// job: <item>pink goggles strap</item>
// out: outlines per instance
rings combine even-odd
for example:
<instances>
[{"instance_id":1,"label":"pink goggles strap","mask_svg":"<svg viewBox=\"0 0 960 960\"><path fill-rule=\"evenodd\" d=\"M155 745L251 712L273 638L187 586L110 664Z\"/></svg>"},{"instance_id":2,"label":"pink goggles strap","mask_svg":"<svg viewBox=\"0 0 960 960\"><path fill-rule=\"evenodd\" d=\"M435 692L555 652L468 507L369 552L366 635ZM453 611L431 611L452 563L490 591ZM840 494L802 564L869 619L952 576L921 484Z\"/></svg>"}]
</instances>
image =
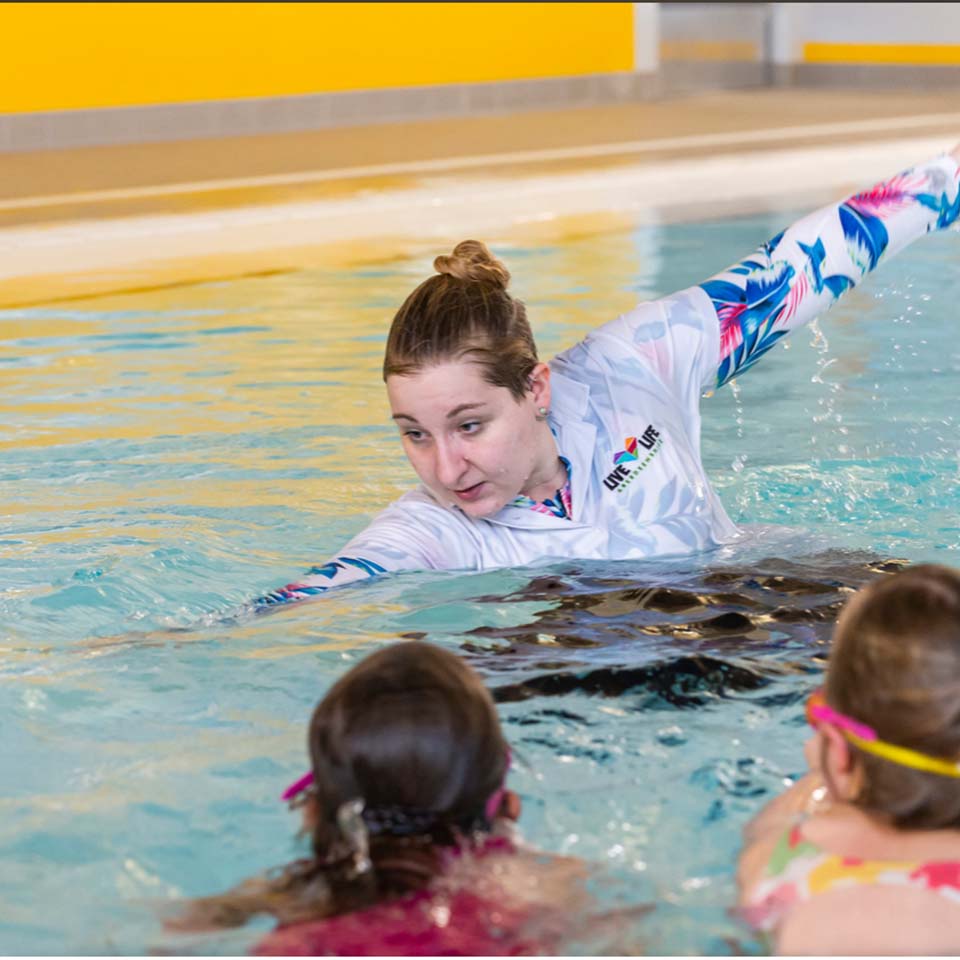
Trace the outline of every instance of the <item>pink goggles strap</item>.
<instances>
[{"instance_id":1,"label":"pink goggles strap","mask_svg":"<svg viewBox=\"0 0 960 960\"><path fill-rule=\"evenodd\" d=\"M877 733L870 727L834 710L825 704L812 704L810 708L811 714L814 718L829 723L846 730L865 741L874 741L878 739Z\"/></svg>"},{"instance_id":2,"label":"pink goggles strap","mask_svg":"<svg viewBox=\"0 0 960 960\"><path fill-rule=\"evenodd\" d=\"M281 801L288 802L314 784L314 776L312 770L296 780L285 789L280 796ZM485 805L485 815L488 821L492 821L499 811L505 791L505 784L501 785L488 799ZM508 747L506 768L508 773L512 762L512 754ZM504 781L507 777L505 772Z\"/></svg>"},{"instance_id":3,"label":"pink goggles strap","mask_svg":"<svg viewBox=\"0 0 960 960\"><path fill-rule=\"evenodd\" d=\"M288 786L283 792L280 797L281 801L289 801L299 794L314 784L314 776L312 770Z\"/></svg>"}]
</instances>

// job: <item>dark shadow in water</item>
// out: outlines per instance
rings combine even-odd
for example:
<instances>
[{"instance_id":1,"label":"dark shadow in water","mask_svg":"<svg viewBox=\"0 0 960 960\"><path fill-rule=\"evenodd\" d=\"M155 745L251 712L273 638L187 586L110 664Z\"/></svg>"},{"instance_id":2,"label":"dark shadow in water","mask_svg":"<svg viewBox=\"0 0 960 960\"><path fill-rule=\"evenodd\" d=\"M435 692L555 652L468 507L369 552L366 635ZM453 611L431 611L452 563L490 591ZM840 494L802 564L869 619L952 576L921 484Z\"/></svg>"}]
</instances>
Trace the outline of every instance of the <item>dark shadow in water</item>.
<instances>
[{"instance_id":1,"label":"dark shadow in water","mask_svg":"<svg viewBox=\"0 0 960 960\"><path fill-rule=\"evenodd\" d=\"M699 656L683 656L676 659L642 667L600 668L583 672L557 672L535 676L521 683L496 686L492 691L497 702L514 702L538 696L555 696L575 692L612 697L643 689L676 707L700 706L706 702L708 693L714 696L729 692L753 690L765 685L769 680L756 671L711 657Z\"/></svg>"},{"instance_id":2,"label":"dark shadow in water","mask_svg":"<svg viewBox=\"0 0 960 960\"><path fill-rule=\"evenodd\" d=\"M875 577L902 569L907 561L836 552L799 559L768 558L746 567L726 566L670 573L654 582L645 567L646 580L594 576L576 565L535 579L511 595L478 597L477 601L507 607L514 603L542 603L546 606L528 622L514 626L471 629L463 646L472 664L492 679L507 671L514 682L491 686L498 703L573 693L613 697L644 690L676 707L696 707L708 698L762 688L784 674L817 673L822 669L838 612L850 595Z\"/></svg>"}]
</instances>

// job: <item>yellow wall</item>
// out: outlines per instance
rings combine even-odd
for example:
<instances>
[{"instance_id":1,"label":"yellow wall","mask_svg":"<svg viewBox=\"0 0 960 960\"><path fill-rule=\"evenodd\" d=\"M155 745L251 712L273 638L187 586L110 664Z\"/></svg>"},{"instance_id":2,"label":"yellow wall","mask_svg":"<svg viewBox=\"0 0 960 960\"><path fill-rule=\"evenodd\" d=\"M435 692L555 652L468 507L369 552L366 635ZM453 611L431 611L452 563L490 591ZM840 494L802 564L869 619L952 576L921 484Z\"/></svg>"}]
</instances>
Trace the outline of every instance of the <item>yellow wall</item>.
<instances>
[{"instance_id":1,"label":"yellow wall","mask_svg":"<svg viewBox=\"0 0 960 960\"><path fill-rule=\"evenodd\" d=\"M633 8L627 3L0 3L0 113L8 113L259 97L393 87L581 75L633 70Z\"/></svg>"},{"instance_id":2,"label":"yellow wall","mask_svg":"<svg viewBox=\"0 0 960 960\"><path fill-rule=\"evenodd\" d=\"M805 62L814 63L948 66L960 66L960 45L952 44L839 43L834 42L808 42L803 45L803 58Z\"/></svg>"}]
</instances>

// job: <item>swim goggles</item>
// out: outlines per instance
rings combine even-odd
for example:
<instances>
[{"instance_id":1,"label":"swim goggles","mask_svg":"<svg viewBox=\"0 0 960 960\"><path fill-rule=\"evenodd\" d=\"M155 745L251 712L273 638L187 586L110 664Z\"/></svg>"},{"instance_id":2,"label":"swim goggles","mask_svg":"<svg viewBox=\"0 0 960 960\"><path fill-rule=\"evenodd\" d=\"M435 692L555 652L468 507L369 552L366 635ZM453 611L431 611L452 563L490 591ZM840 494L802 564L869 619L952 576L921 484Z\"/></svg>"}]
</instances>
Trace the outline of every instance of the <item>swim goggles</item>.
<instances>
[{"instance_id":1,"label":"swim goggles","mask_svg":"<svg viewBox=\"0 0 960 960\"><path fill-rule=\"evenodd\" d=\"M821 687L809 697L806 706L806 719L815 730L820 722L829 723L839 729L845 738L859 749L903 766L948 777L960 778L960 762L933 757L918 751L886 742L880 739L876 730L828 706Z\"/></svg>"},{"instance_id":2,"label":"swim goggles","mask_svg":"<svg viewBox=\"0 0 960 960\"><path fill-rule=\"evenodd\" d=\"M313 772L311 771L296 780L285 789L280 796L281 801L287 802L292 810L304 805L309 795L313 789L315 780Z\"/></svg>"},{"instance_id":3,"label":"swim goggles","mask_svg":"<svg viewBox=\"0 0 960 960\"><path fill-rule=\"evenodd\" d=\"M315 779L312 771L301 777L288 786L280 796L280 800L288 803L290 810L297 809L305 804L309 795L315 788ZM503 783L487 799L484 810L485 817L490 823L494 820L500 808L506 789L505 785L506 775L510 768L512 761L512 753L508 747L506 770Z\"/></svg>"}]
</instances>

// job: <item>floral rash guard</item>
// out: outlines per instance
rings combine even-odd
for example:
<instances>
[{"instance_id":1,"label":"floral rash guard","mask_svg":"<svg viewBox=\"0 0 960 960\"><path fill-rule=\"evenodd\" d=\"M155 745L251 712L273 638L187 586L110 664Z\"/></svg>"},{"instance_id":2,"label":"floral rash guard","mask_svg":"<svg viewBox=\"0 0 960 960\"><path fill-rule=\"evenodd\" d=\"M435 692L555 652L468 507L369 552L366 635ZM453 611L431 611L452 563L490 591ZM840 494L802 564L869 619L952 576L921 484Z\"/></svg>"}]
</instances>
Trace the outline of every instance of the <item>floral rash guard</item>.
<instances>
[{"instance_id":1,"label":"floral rash guard","mask_svg":"<svg viewBox=\"0 0 960 960\"><path fill-rule=\"evenodd\" d=\"M754 928L774 934L792 908L813 897L838 889L869 885L879 885L918 889L938 894L960 905L960 861L928 861L924 862L871 860L836 855L823 850L803 837L801 820L784 833L774 850L764 876L750 893L749 903L740 909L742 915Z\"/></svg>"},{"instance_id":2,"label":"floral rash guard","mask_svg":"<svg viewBox=\"0 0 960 960\"><path fill-rule=\"evenodd\" d=\"M555 502L535 503L521 497L490 517L476 519L438 501L421 485L388 506L336 556L298 580L253 601L258 608L303 599L339 585L392 571L422 569L479 570L569 558L621 559L690 554L730 541L737 533L705 475L700 456L700 404L703 394L742 374L786 335L819 315L883 261L920 236L952 225L960 214L960 168L950 156L943 156L908 170L865 191L806 216L741 261L703 283L638 307L597 329L551 362L552 406L548 421L568 470L568 483Z\"/></svg>"}]
</instances>

